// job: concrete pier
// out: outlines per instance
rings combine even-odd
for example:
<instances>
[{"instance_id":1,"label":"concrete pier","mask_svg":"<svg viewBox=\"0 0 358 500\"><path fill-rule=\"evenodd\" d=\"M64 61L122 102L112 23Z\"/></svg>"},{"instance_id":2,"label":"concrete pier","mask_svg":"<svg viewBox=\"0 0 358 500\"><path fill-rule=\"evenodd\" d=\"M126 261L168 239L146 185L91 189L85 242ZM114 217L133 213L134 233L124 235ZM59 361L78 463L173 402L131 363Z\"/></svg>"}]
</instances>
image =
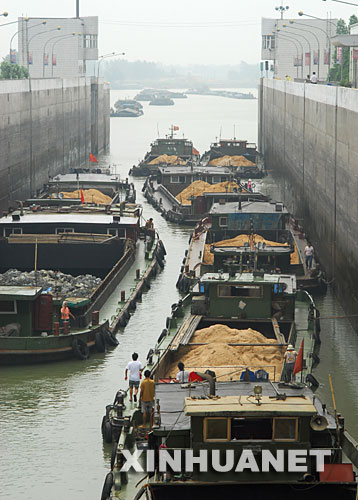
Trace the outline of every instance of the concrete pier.
<instances>
[{"instance_id":1,"label":"concrete pier","mask_svg":"<svg viewBox=\"0 0 358 500\"><path fill-rule=\"evenodd\" d=\"M9 80L0 81L0 210L7 210L9 206L16 206L15 201L31 196L47 182L49 178L59 173L65 172L72 168L87 164L90 151L96 154L105 150L109 145L109 87L97 78L88 78L82 77L69 79L43 79Z\"/></svg>"},{"instance_id":2,"label":"concrete pier","mask_svg":"<svg viewBox=\"0 0 358 500\"><path fill-rule=\"evenodd\" d=\"M271 170L281 187L282 199L295 217L301 220L328 274L333 281L347 311L358 313L358 142L357 138L358 122L358 92L354 89L267 79L262 79L259 88L259 149L264 155L267 169ZM358 324L357 318L354 321L356 328Z\"/></svg>"}]
</instances>

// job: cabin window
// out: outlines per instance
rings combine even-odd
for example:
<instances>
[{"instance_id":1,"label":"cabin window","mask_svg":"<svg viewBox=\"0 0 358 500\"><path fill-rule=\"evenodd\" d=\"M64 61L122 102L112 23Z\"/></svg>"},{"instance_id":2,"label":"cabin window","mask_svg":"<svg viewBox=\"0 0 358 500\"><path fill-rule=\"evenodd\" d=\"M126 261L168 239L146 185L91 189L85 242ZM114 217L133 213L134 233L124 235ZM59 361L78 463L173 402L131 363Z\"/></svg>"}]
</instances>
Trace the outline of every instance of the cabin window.
<instances>
[{"instance_id":1,"label":"cabin window","mask_svg":"<svg viewBox=\"0 0 358 500\"><path fill-rule=\"evenodd\" d=\"M17 305L15 300L0 300L0 314L17 314Z\"/></svg>"},{"instance_id":2,"label":"cabin window","mask_svg":"<svg viewBox=\"0 0 358 500\"><path fill-rule=\"evenodd\" d=\"M273 441L297 441L298 437L298 419L293 417L275 417L273 424Z\"/></svg>"},{"instance_id":3,"label":"cabin window","mask_svg":"<svg viewBox=\"0 0 358 500\"><path fill-rule=\"evenodd\" d=\"M273 423L271 418L231 418L231 440L272 440Z\"/></svg>"},{"instance_id":4,"label":"cabin window","mask_svg":"<svg viewBox=\"0 0 358 500\"><path fill-rule=\"evenodd\" d=\"M222 180L219 182L226 182L227 181L227 177L226 176L222 176L220 179Z\"/></svg>"},{"instance_id":5,"label":"cabin window","mask_svg":"<svg viewBox=\"0 0 358 500\"><path fill-rule=\"evenodd\" d=\"M11 235L12 234L21 234L23 233L23 229L19 227L15 228L4 228L4 236L7 237Z\"/></svg>"},{"instance_id":6,"label":"cabin window","mask_svg":"<svg viewBox=\"0 0 358 500\"><path fill-rule=\"evenodd\" d=\"M227 227L228 225L228 217L219 217L219 227Z\"/></svg>"},{"instance_id":7,"label":"cabin window","mask_svg":"<svg viewBox=\"0 0 358 500\"><path fill-rule=\"evenodd\" d=\"M172 175L170 178L170 182L173 183L177 183L181 182L179 180L179 176L177 175Z\"/></svg>"},{"instance_id":8,"label":"cabin window","mask_svg":"<svg viewBox=\"0 0 358 500\"><path fill-rule=\"evenodd\" d=\"M185 183L186 181L186 177L184 176L179 176L179 182L181 183Z\"/></svg>"},{"instance_id":9,"label":"cabin window","mask_svg":"<svg viewBox=\"0 0 358 500\"><path fill-rule=\"evenodd\" d=\"M74 228L56 228L56 234L65 233L74 233Z\"/></svg>"},{"instance_id":10,"label":"cabin window","mask_svg":"<svg viewBox=\"0 0 358 500\"><path fill-rule=\"evenodd\" d=\"M213 176L212 179L213 184L221 182L220 181L220 176Z\"/></svg>"},{"instance_id":11,"label":"cabin window","mask_svg":"<svg viewBox=\"0 0 358 500\"><path fill-rule=\"evenodd\" d=\"M242 297L261 298L263 295L263 289L261 285L218 285L218 297Z\"/></svg>"},{"instance_id":12,"label":"cabin window","mask_svg":"<svg viewBox=\"0 0 358 500\"><path fill-rule=\"evenodd\" d=\"M204 441L226 441L230 440L230 419L222 417L208 417L204 419L204 427L203 429Z\"/></svg>"}]
</instances>

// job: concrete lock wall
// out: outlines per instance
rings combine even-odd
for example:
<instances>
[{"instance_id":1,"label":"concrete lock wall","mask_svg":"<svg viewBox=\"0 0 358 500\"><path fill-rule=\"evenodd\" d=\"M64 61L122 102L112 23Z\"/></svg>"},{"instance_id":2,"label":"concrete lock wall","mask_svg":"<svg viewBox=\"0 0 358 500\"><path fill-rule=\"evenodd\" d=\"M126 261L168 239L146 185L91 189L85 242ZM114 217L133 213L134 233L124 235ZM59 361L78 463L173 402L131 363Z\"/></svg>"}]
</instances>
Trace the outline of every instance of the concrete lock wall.
<instances>
[{"instance_id":1,"label":"concrete lock wall","mask_svg":"<svg viewBox=\"0 0 358 500\"><path fill-rule=\"evenodd\" d=\"M0 210L7 210L9 206L16 206L16 200L22 200L35 194L53 175L87 164L90 152L99 153L106 149L109 145L109 88L96 80L95 87L100 89L101 101L95 105L99 112L93 117L92 109L99 93L93 92L92 79L82 77L69 79L37 79L0 81L0 176ZM91 128L94 121L98 134L91 134Z\"/></svg>"},{"instance_id":2,"label":"concrete lock wall","mask_svg":"<svg viewBox=\"0 0 358 500\"><path fill-rule=\"evenodd\" d=\"M271 170L281 189L282 199L294 216L301 220L329 276L333 281L347 309L353 313L358 311L358 144L357 136L358 124L358 90L339 87L298 83L268 79L261 79L259 93L260 100L259 111L259 149L264 155L267 168ZM354 319L354 326L358 327L358 320Z\"/></svg>"}]
</instances>

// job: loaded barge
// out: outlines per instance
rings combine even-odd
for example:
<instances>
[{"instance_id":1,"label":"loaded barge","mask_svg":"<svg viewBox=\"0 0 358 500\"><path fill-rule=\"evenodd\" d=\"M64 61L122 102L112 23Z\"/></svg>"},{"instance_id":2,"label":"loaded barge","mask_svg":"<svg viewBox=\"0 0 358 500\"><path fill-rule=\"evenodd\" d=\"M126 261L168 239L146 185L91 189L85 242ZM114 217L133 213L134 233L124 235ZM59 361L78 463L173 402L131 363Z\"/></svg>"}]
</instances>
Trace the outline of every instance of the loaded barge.
<instances>
[{"instance_id":1,"label":"loaded barge","mask_svg":"<svg viewBox=\"0 0 358 500\"><path fill-rule=\"evenodd\" d=\"M353 467L358 465L354 441L344 428L344 419L327 411L326 405L312 391L319 385L312 373L319 346L319 319L312 297L306 292L297 290L295 275L257 273L208 273L200 278L192 293L172 306L172 314L153 349L148 352L147 367L155 381L154 425L152 429L140 427L142 416L137 406L128 401L127 391L118 390L113 404L107 407L101 428L107 441L113 440L111 467L104 484L101 498L128 498L127 472L120 470L125 462L123 450L153 450L154 466L137 484L135 500L145 497L160 499L190 497L213 499L226 494L235 496L245 494L263 495L271 500L283 495L293 498L312 499L318 495L355 500L357 488ZM186 450L194 455L220 450L222 468L220 473L212 467L202 471L197 466L185 470L178 464L166 471L160 469L159 456L164 448L172 458ZM236 466L242 453L250 455L261 466L262 450L268 450L274 455L280 451L283 455L286 468L278 472L273 468L250 471L242 469L240 473L224 466L226 452L231 453ZM287 471L287 458L290 449L308 456L322 449L326 451L323 469L318 471L314 460L308 458L306 470ZM291 343L299 353L296 379L291 377L285 354ZM178 360L184 363L188 382L178 383L176 378Z\"/></svg>"},{"instance_id":2,"label":"loaded barge","mask_svg":"<svg viewBox=\"0 0 358 500\"><path fill-rule=\"evenodd\" d=\"M176 223L188 225L195 225L202 219L209 216L212 205L219 202L258 200L267 199L263 194L257 192L240 182L240 178L227 167L199 166L190 168L183 166L158 167L158 172L146 179L143 187L144 195L147 199L162 215L165 219Z\"/></svg>"},{"instance_id":3,"label":"loaded barge","mask_svg":"<svg viewBox=\"0 0 358 500\"><path fill-rule=\"evenodd\" d=\"M213 204L207 219L197 224L184 259L177 285L182 292L186 293L193 282L207 272L222 270L226 272L250 272L254 271L292 273L296 275L298 287L303 289L325 291L327 287L326 278L318 263L312 271L306 269L304 261L304 248L307 244L304 234L299 230L282 203L272 201L256 200L234 202L222 200L218 203Z\"/></svg>"},{"instance_id":4,"label":"loaded barge","mask_svg":"<svg viewBox=\"0 0 358 500\"><path fill-rule=\"evenodd\" d=\"M157 172L160 166L177 165L187 165L190 163L199 161L199 153L194 147L192 141L184 138L176 138L174 133L179 127L172 126L170 130L170 134L163 138L156 139L150 146L150 151L146 154L144 158L137 166L133 165L129 172L129 175L138 176L148 176Z\"/></svg>"},{"instance_id":5,"label":"loaded barge","mask_svg":"<svg viewBox=\"0 0 358 500\"><path fill-rule=\"evenodd\" d=\"M85 359L92 348L104 353L107 344L114 345L118 343L114 335L119 327L125 327L144 290L150 289L150 277L155 275L164 265L165 248L155 232L145 236L140 224L142 210L140 206L127 202L113 203L119 197L116 190L109 205L100 205L93 203L62 204L62 197L35 199L20 204L20 209L0 218L0 282L0 306L2 313L0 317L0 364L34 363L58 360L74 357ZM61 322L60 308L63 301L67 302L73 317L71 326L68 321ZM125 276L132 276L132 288L122 289L121 282ZM96 196L104 195L97 190Z\"/></svg>"}]
</instances>

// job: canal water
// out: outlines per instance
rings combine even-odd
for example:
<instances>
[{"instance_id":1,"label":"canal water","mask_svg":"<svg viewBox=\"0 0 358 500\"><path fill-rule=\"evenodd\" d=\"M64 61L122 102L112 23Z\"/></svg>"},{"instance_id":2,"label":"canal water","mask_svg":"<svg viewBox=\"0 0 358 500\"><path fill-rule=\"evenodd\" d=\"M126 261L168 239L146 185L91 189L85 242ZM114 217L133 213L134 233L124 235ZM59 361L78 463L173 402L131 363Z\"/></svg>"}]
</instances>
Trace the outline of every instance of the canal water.
<instances>
[{"instance_id":1,"label":"canal water","mask_svg":"<svg viewBox=\"0 0 358 500\"><path fill-rule=\"evenodd\" d=\"M104 478L109 469L111 445L103 445L100 428L105 406L112 401L117 390L125 386L124 369L133 351L137 351L143 361L164 327L171 305L179 299L175 285L191 230L166 222L146 201L141 194L142 180L136 179L138 201L143 204L145 217L152 216L167 250L166 264L162 273L157 276L124 331L119 334L120 345L110 353L93 355L86 361L73 361L33 366L0 368L0 498L28 500L60 500L67 498L74 500L96 500L100 498ZM195 146L202 154L217 137L230 138L234 136L256 142L257 138L257 101L239 101L216 97L191 96L184 100L177 100L174 107L153 107L144 102L144 115L139 118L115 118L111 120L111 152L99 158L102 165L111 165L124 179L130 167L142 158L155 138L169 132L171 124L179 126L178 136L184 135L193 140ZM330 405L328 373L332 373L338 409L346 418L347 429L358 439L358 423L356 419L358 399L356 354L358 350L358 339L346 319L322 319L322 332L321 363L314 373L322 385L319 390L324 400ZM323 317L344 315L342 310L330 290L326 295L315 299ZM133 97L134 91L112 91L112 105L117 98ZM272 179L267 178L261 187L279 197Z\"/></svg>"}]
</instances>

